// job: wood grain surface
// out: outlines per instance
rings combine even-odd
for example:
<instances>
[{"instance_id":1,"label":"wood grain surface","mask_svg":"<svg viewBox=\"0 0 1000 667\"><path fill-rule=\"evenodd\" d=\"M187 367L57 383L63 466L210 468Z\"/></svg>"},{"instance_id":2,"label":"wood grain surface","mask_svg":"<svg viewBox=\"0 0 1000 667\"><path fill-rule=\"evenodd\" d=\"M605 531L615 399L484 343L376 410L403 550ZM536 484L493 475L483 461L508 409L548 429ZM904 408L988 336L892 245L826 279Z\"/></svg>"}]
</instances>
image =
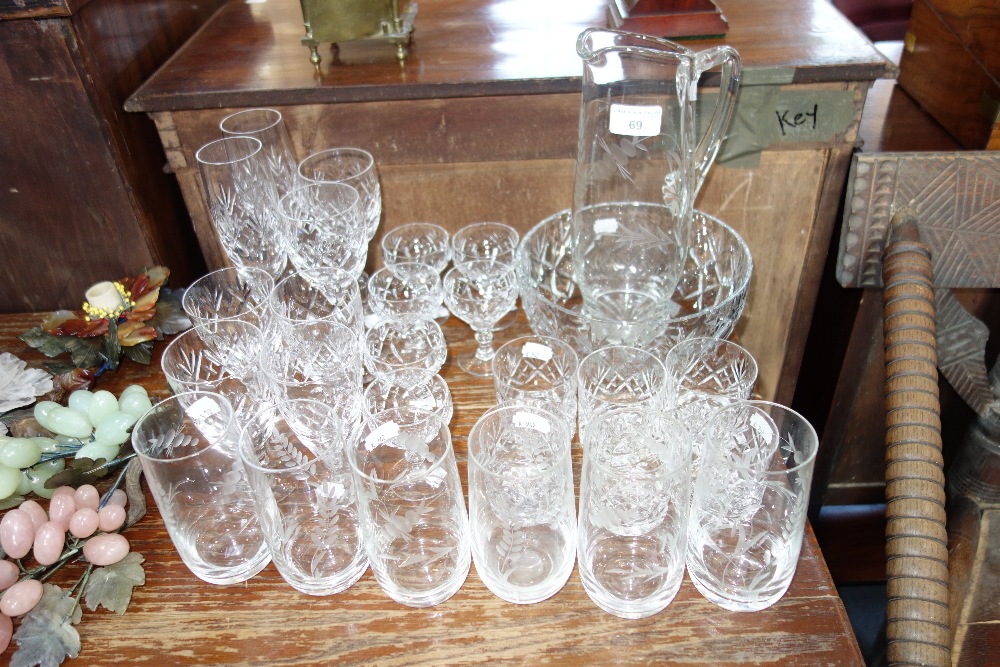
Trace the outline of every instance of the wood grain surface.
<instances>
[{"instance_id":1,"label":"wood grain surface","mask_svg":"<svg viewBox=\"0 0 1000 667\"><path fill-rule=\"evenodd\" d=\"M146 585L136 588L126 614L87 611L78 627L82 640L81 655L65 665L395 665L546 664L863 665L851 628L811 529L807 530L798 569L787 595L770 609L752 613L725 612L703 599L686 578L676 599L664 611L644 620L626 621L602 612L588 599L576 571L563 589L548 601L522 606L501 601L484 588L473 567L462 589L448 601L429 609L413 609L397 604L382 593L369 571L347 592L319 599L298 593L283 581L272 565L246 583L214 587L195 578L180 561L150 498L150 512L126 533L134 549L145 557ZM474 345L468 328L453 318L444 326L450 355L443 372L455 401L452 436L464 485L466 466L466 437L475 420L495 401L491 382L466 375L453 364L454 357ZM101 376L98 386L116 393L130 383L141 382L154 395L166 395L166 384L156 362L164 346L160 343L149 368L126 361L118 371ZM0 318L0 348L33 363L44 359L15 338L17 334L40 322L42 315L25 314ZM528 331L523 321L497 334L497 345ZM579 475L579 447L575 446L574 467Z\"/></svg>"},{"instance_id":2,"label":"wood grain surface","mask_svg":"<svg viewBox=\"0 0 1000 667\"><path fill-rule=\"evenodd\" d=\"M340 60L336 60L329 46L322 47L323 65L318 77L300 40L304 33L300 4L294 0L269 0L253 3L233 0L165 67L152 76L127 102L128 111L154 111L235 106L305 104L402 99L578 92L582 70L573 44L584 27L606 25L606 0L530 0L482 1L426 0L420 1L409 58L400 66L391 47L365 49L349 43L340 46ZM722 42L734 46L743 58L747 83L799 83L852 80L869 81L886 75L893 69L869 41L826 0L778 0L762 3L721 0L717 3L729 20L726 37L688 41L696 51Z\"/></svg>"}]
</instances>

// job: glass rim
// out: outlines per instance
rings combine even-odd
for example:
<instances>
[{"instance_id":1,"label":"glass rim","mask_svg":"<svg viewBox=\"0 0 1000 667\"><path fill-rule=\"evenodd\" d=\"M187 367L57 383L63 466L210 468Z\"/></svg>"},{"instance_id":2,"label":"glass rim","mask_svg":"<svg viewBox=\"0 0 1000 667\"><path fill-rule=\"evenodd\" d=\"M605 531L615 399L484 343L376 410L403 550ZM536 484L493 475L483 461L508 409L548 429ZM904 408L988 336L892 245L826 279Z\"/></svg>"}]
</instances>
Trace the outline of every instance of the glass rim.
<instances>
[{"instance_id":1,"label":"glass rim","mask_svg":"<svg viewBox=\"0 0 1000 667\"><path fill-rule=\"evenodd\" d=\"M505 473L492 470L485 465L480 457L476 456L472 444L481 430L485 428L487 420L499 414L509 412L537 412L550 423L554 423L563 431L565 444L546 468L528 473L527 478L536 478L544 476L559 468L568 457L572 466L572 442L573 434L566 418L551 410L536 405L519 403L496 404L482 414L470 430L467 439L467 460L470 465L474 464L478 468L491 477L502 477Z\"/></svg>"},{"instance_id":2,"label":"glass rim","mask_svg":"<svg viewBox=\"0 0 1000 667\"><path fill-rule=\"evenodd\" d=\"M295 186L280 198L277 207L279 213L283 218L294 221L301 221L305 219L311 220L315 217L310 215L306 217L302 214L294 214L289 211L289 207L285 202L291 202L297 194L306 190L323 189L349 189L348 195L352 201L345 206L341 207L338 202L335 206L335 215L344 215L353 209L359 211L359 223L362 216L360 211L361 207L361 196L357 188L350 184L342 181L308 181L307 183Z\"/></svg>"},{"instance_id":3,"label":"glass rim","mask_svg":"<svg viewBox=\"0 0 1000 667\"><path fill-rule=\"evenodd\" d=\"M309 154L298 163L296 173L304 180L310 182L347 182L357 179L361 179L375 170L374 156L367 150L357 147L333 147ZM339 156L346 155L362 158L363 167L356 173L352 173L345 177L331 181L324 179L311 178L304 173L304 166L311 161L318 161L329 156Z\"/></svg>"},{"instance_id":4,"label":"glass rim","mask_svg":"<svg viewBox=\"0 0 1000 667\"><path fill-rule=\"evenodd\" d=\"M257 138L247 135L230 135L209 142L201 146L195 153L195 158L198 163L210 166L222 166L234 164L248 160L258 154L263 148L262 142ZM225 159L210 159L208 154L225 146L242 144L250 141L251 151L244 153L240 153L238 157L229 157Z\"/></svg>"},{"instance_id":5,"label":"glass rim","mask_svg":"<svg viewBox=\"0 0 1000 667\"><path fill-rule=\"evenodd\" d=\"M171 379L187 385L190 381L183 378L175 372L164 367L163 360L168 359L175 354L180 354L179 350L193 337L203 342L203 350L211 350L199 333L211 326L212 319L202 323L197 324L177 334L163 349L160 359L160 369L169 383ZM233 323L238 322L240 326L244 326L257 333L262 344L266 340L263 330L256 325L236 317L220 319L219 322ZM233 373L219 364L221 371L218 380L230 378L243 382L243 378ZM195 381L202 381L196 378Z\"/></svg>"},{"instance_id":6,"label":"glass rim","mask_svg":"<svg viewBox=\"0 0 1000 667\"><path fill-rule=\"evenodd\" d=\"M659 457L660 465L649 471L632 469L624 470L610 466L599 460L588 452L589 435L598 422L606 421L617 415L627 413L638 413L644 417L649 416L654 419L667 421L678 427L679 437L686 438L690 445L692 434L685 424L671 414L651 407L645 404L623 405L595 411L588 420L580 441L583 452L583 459L584 465L591 465L616 475L627 475L640 477L671 476L691 469L691 461L677 460L673 466L667 461Z\"/></svg>"},{"instance_id":7,"label":"glass rim","mask_svg":"<svg viewBox=\"0 0 1000 667\"><path fill-rule=\"evenodd\" d=\"M239 315L248 312L256 312L262 315L266 310L267 298L274 287L274 278L265 270L259 267L251 266L231 266L212 270L193 281L184 291L181 300L182 309L189 318L195 317L206 321L212 319L237 319ZM224 318L206 318L193 314L186 305L190 303L189 299L193 301L196 287L202 288L211 283L216 277L226 274L233 274L240 275L245 273L258 274L262 282L262 288L265 294L265 300L255 308L250 308L248 299L246 308L235 315L228 316Z\"/></svg>"},{"instance_id":8,"label":"glass rim","mask_svg":"<svg viewBox=\"0 0 1000 667\"><path fill-rule=\"evenodd\" d=\"M276 109L268 107L255 108L245 109L229 114L220 121L219 128L222 132L228 135L248 135L263 132L279 125L283 119L282 113ZM247 117L251 114L261 114L267 116L273 115L273 120L267 124L251 130L238 131L225 128L227 121L242 116Z\"/></svg>"},{"instance_id":9,"label":"glass rim","mask_svg":"<svg viewBox=\"0 0 1000 667\"><path fill-rule=\"evenodd\" d=\"M174 394L156 403L137 420L132 429L130 439L134 451L140 459L156 463L175 463L184 462L202 454L206 451L220 447L220 442L203 439L204 446L184 456L165 458L152 455L136 442L136 437L147 418L168 408L168 404L175 404L182 408L186 407L180 401L199 396L203 398L196 398L192 405L205 398L210 398L226 412L225 418L226 422L224 431L228 432L233 428L235 420L235 412L230 401L222 394L215 392L199 390L192 390Z\"/></svg>"},{"instance_id":10,"label":"glass rim","mask_svg":"<svg viewBox=\"0 0 1000 667\"><path fill-rule=\"evenodd\" d=\"M521 235L519 231L510 224L498 221L480 221L467 224L463 226L450 235L450 243L453 256L457 255L465 258L470 253L462 252L459 246L465 239L465 237L480 229L492 228L503 232L514 241L509 252L515 255L521 241Z\"/></svg>"},{"instance_id":11,"label":"glass rim","mask_svg":"<svg viewBox=\"0 0 1000 667\"><path fill-rule=\"evenodd\" d=\"M318 461L325 464L322 456L310 448L305 447L310 453L311 457L304 461L291 466L286 466L281 468L267 467L260 465L258 456L254 456L252 460L248 457L247 447L251 445L251 440L248 436L249 431L257 424L257 420L270 413L279 416L286 424L288 420L284 418L280 408L294 405L309 404L314 407L318 407L327 413L327 416L332 417L336 431L337 440L344 438L344 429L341 420L333 407L321 401L305 398L291 398L268 404L263 406L253 414L245 425L240 428L238 439L238 453L243 464L253 470L266 475L279 475L283 473L295 473L303 471L307 466Z\"/></svg>"},{"instance_id":12,"label":"glass rim","mask_svg":"<svg viewBox=\"0 0 1000 667\"><path fill-rule=\"evenodd\" d=\"M780 470L762 470L760 474L769 475L774 474L787 475L811 465L817 460L819 445L819 437L811 422L798 412L790 407L776 402L760 399L742 399L720 407L711 413L705 425L707 433L719 416L725 413L749 407L766 414L770 417L771 411L775 409L794 418L798 424L808 427L806 440L810 443L809 450L803 458L794 465ZM801 438L796 442L802 442Z\"/></svg>"},{"instance_id":13,"label":"glass rim","mask_svg":"<svg viewBox=\"0 0 1000 667\"><path fill-rule=\"evenodd\" d=\"M392 408L382 411L374 415L365 415L362 405L362 424L356 438L345 447L348 462L354 472L363 479L379 486L390 486L404 481L420 479L443 467L450 457L454 461L454 450L449 425L444 422L443 416L434 411L408 406ZM409 412L420 416L420 421L433 421L437 423L439 433L443 430L447 437L444 453L426 468L422 468L417 476L410 474L390 479L384 479L373 476L361 469L357 457L359 447L366 447L364 434L370 423L380 420L379 426L389 422L383 418L390 414L398 414L405 412ZM370 436L373 430L367 432Z\"/></svg>"},{"instance_id":14,"label":"glass rim","mask_svg":"<svg viewBox=\"0 0 1000 667\"><path fill-rule=\"evenodd\" d=\"M406 232L418 229L426 229L441 233L445 239L447 247L450 251L451 233L444 227L436 223L428 222L415 221L401 224L385 231L382 237L381 242L384 248L385 240L405 235Z\"/></svg>"},{"instance_id":15,"label":"glass rim","mask_svg":"<svg viewBox=\"0 0 1000 667\"><path fill-rule=\"evenodd\" d=\"M384 378L376 375L364 388L362 392L362 408L365 413L364 418L373 417L390 408L384 408L373 414L368 409L370 403L369 399L375 397L376 392L390 390L397 387L405 391L409 391L414 388L403 387ZM446 380L438 372L428 377L426 383L416 386L426 386L431 398L435 393L435 389L444 391L440 392L451 400L451 392ZM431 412L439 413L444 407L435 405L434 409L424 408Z\"/></svg>"},{"instance_id":16,"label":"glass rim","mask_svg":"<svg viewBox=\"0 0 1000 667\"><path fill-rule=\"evenodd\" d=\"M558 351L567 358L572 360L574 367L571 372L562 374L563 381L559 383L559 386L576 381L580 365L579 356L569 343L557 337L541 334L528 334L509 340L496 348L494 355L493 376L497 377L496 360L510 354L512 350L521 349L513 353L520 359L523 355L523 349L526 344L535 343L546 346L551 350Z\"/></svg>"},{"instance_id":17,"label":"glass rim","mask_svg":"<svg viewBox=\"0 0 1000 667\"><path fill-rule=\"evenodd\" d=\"M572 220L572 210L567 208L541 220L524 235L516 250L514 261L522 302L526 298L534 304L542 304L544 308L575 320L584 320L588 330L598 327L621 327L621 321L595 315L584 315L578 306L568 307L554 300L531 284L532 266L538 259L529 249L529 245L537 238L543 238L545 226L562 218ZM734 282L730 293L716 303L693 312L672 317L646 317L628 321L630 327L658 326L683 328L691 322L696 322L710 312L721 312L747 295L753 271L753 260L748 244L734 229L721 220L698 209L692 209L691 218L694 223L700 219L702 227L709 225L718 227L731 236L735 245L741 249L748 267L738 282ZM577 283L573 280L573 285L578 289ZM697 233L697 228L692 228L693 232Z\"/></svg>"}]
</instances>

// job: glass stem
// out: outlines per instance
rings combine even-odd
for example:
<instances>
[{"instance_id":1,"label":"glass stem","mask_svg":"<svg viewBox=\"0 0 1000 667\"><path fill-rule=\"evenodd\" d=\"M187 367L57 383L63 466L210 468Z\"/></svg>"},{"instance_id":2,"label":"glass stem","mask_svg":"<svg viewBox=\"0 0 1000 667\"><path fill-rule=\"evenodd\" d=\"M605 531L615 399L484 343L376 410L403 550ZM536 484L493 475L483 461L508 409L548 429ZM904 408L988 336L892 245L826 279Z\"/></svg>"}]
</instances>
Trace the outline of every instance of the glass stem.
<instances>
[{"instance_id":1,"label":"glass stem","mask_svg":"<svg viewBox=\"0 0 1000 667\"><path fill-rule=\"evenodd\" d=\"M494 356L494 352L492 344L493 338L493 334L492 327L484 330L475 332L475 337L478 345L475 356L478 360L486 362L492 360Z\"/></svg>"}]
</instances>

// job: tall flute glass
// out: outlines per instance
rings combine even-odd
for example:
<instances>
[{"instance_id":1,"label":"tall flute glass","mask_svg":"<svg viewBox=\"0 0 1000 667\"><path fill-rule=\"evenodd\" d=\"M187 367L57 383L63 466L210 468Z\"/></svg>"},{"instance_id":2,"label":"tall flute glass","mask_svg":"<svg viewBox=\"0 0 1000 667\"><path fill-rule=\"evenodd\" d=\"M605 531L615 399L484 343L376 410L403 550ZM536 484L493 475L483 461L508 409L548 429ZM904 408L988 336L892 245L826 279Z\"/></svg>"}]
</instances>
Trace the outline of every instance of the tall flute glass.
<instances>
[{"instance_id":1,"label":"tall flute glass","mask_svg":"<svg viewBox=\"0 0 1000 667\"><path fill-rule=\"evenodd\" d=\"M492 361L495 355L493 344L493 326L515 305L518 294L513 265L483 260L477 260L453 266L444 276L443 283L445 302L452 313L467 323L475 333L477 347L474 353L459 355L458 364L465 372L478 377L492 377Z\"/></svg>"},{"instance_id":2,"label":"tall flute glass","mask_svg":"<svg viewBox=\"0 0 1000 667\"><path fill-rule=\"evenodd\" d=\"M232 265L261 268L277 279L286 267L286 233L277 212L278 190L269 173L261 142L254 137L239 135L212 141L198 149L196 156L210 216L224 251Z\"/></svg>"},{"instance_id":3,"label":"tall flute glass","mask_svg":"<svg viewBox=\"0 0 1000 667\"><path fill-rule=\"evenodd\" d=\"M297 164L290 136L280 111L270 108L254 108L236 112L224 117L219 126L224 135L240 135L251 136L259 140L262 144L266 161L267 172L276 184L278 197L283 196L295 186Z\"/></svg>"}]
</instances>

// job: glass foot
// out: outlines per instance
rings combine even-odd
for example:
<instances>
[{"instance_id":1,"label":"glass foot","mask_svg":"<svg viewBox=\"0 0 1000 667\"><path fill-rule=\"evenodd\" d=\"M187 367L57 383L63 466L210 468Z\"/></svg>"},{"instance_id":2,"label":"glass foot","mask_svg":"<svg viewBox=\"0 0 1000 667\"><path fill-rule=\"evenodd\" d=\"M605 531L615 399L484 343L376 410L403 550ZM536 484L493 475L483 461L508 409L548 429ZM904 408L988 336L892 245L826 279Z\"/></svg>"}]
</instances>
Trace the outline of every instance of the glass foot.
<instances>
[{"instance_id":1,"label":"glass foot","mask_svg":"<svg viewBox=\"0 0 1000 667\"><path fill-rule=\"evenodd\" d=\"M483 360L476 356L474 352L459 355L458 360L458 365L462 370L471 375L478 377L492 377L492 359Z\"/></svg>"}]
</instances>

